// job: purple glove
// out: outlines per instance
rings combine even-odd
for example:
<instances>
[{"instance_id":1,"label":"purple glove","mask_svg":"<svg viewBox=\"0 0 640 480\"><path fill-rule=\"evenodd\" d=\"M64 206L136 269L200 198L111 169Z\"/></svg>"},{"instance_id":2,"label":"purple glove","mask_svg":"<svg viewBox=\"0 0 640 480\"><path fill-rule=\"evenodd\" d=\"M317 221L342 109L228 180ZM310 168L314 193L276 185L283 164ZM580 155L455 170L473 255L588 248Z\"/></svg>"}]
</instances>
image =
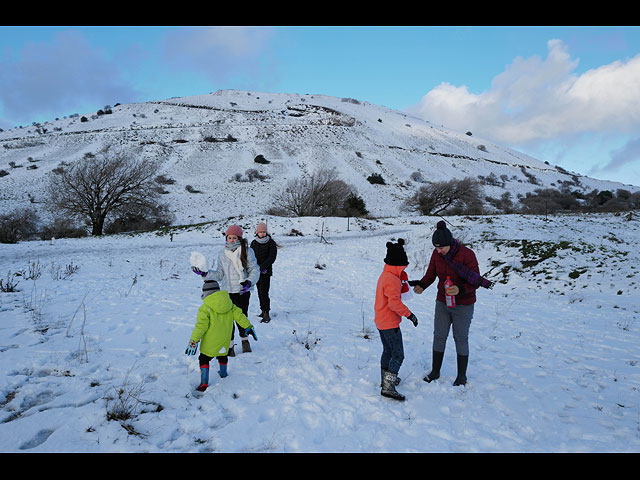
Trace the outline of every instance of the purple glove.
<instances>
[{"instance_id":1,"label":"purple glove","mask_svg":"<svg viewBox=\"0 0 640 480\"><path fill-rule=\"evenodd\" d=\"M197 267L193 266L192 267L192 271L198 275L202 276L203 277L207 275L207 272L203 272L198 269Z\"/></svg>"},{"instance_id":2,"label":"purple glove","mask_svg":"<svg viewBox=\"0 0 640 480\"><path fill-rule=\"evenodd\" d=\"M243 281L245 282L241 282L241 284L243 287L240 293L241 294L243 294L250 290L252 283L248 280Z\"/></svg>"}]
</instances>

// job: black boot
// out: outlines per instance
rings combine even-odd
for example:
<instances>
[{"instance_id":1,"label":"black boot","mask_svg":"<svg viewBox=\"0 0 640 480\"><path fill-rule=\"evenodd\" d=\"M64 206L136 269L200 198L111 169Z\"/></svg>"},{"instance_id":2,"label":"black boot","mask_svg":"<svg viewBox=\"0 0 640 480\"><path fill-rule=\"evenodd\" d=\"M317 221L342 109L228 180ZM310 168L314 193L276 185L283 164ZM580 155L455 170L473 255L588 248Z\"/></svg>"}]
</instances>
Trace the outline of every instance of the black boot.
<instances>
[{"instance_id":1,"label":"black boot","mask_svg":"<svg viewBox=\"0 0 640 480\"><path fill-rule=\"evenodd\" d=\"M405 400L405 396L396 391L395 387L397 380L397 374L387 371L383 371L383 377L381 393L382 396L388 397L396 400L403 401Z\"/></svg>"},{"instance_id":2,"label":"black boot","mask_svg":"<svg viewBox=\"0 0 640 480\"><path fill-rule=\"evenodd\" d=\"M455 386L465 385L467 381L466 372L468 364L468 355L461 355L457 354L457 363L458 373L456 378L453 384Z\"/></svg>"},{"instance_id":3,"label":"black boot","mask_svg":"<svg viewBox=\"0 0 640 480\"><path fill-rule=\"evenodd\" d=\"M429 383L434 380L438 379L440 376L440 371L443 361L444 356L444 352L440 352L433 350L432 353L432 369L430 373L422 379L426 382Z\"/></svg>"},{"instance_id":4,"label":"black boot","mask_svg":"<svg viewBox=\"0 0 640 480\"><path fill-rule=\"evenodd\" d=\"M270 318L269 311L267 310L263 310L260 316L262 317L261 323L269 323L271 319Z\"/></svg>"}]
</instances>

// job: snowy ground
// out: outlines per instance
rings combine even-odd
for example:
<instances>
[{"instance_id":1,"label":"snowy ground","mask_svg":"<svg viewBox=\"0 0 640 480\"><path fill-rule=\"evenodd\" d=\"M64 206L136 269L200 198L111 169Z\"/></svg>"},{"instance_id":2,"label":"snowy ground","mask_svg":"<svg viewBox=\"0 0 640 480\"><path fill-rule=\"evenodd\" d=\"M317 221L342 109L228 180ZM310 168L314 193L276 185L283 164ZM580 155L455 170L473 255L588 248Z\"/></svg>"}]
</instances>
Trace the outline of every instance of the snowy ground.
<instances>
[{"instance_id":1,"label":"snowy ground","mask_svg":"<svg viewBox=\"0 0 640 480\"><path fill-rule=\"evenodd\" d=\"M199 379L197 358L184 355L200 301L201 280L189 268L190 253L199 250L211 260L222 245L223 224L178 231L172 237L152 234L0 245L0 279L19 271L41 270L40 278L8 277L19 281L16 293L0 292L0 452L640 452L640 305L638 299L640 222L609 214L584 217L532 217L516 216L449 218L454 235L473 245L483 272L505 282L479 293L470 334L469 384L455 388L455 350L450 337L441 379L429 385L421 380L430 367L434 286L408 303L419 319L418 328L405 321L402 326L406 356L398 390L408 398L403 404L380 396L380 342L373 321L374 294L388 239L407 238L411 280L422 276L431 251L430 238L437 219L421 217L360 221L341 219L268 219L272 233L280 245L272 286L273 321L260 324L257 293L252 293L250 312L259 340L252 342L253 352L230 359L228 378L221 379L212 371L210 388L200 397L193 394ZM536 265L527 266L522 239L554 253ZM130 419L108 419L120 400L130 400ZM240 223L251 231L261 218L242 218ZM293 227L304 235L287 236Z\"/></svg>"}]
</instances>

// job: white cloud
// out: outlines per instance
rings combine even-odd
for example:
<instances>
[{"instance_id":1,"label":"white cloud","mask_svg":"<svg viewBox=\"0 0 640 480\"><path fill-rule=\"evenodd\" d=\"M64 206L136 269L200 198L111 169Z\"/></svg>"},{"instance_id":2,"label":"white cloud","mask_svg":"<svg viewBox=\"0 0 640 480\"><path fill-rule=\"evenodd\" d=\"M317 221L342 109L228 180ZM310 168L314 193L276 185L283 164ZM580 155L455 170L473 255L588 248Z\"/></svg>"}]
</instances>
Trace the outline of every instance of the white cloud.
<instances>
[{"instance_id":1,"label":"white cloud","mask_svg":"<svg viewBox=\"0 0 640 480\"><path fill-rule=\"evenodd\" d=\"M18 122L28 122L35 121L34 116L45 114L50 118L73 113L88 113L75 111L79 105L91 105L96 111L107 104L130 101L138 94L121 79L118 62L109 59L102 49L92 47L83 35L76 31L65 31L56 35L50 43L28 43L18 52L5 51L5 55L0 59L0 101L4 117L13 119Z\"/></svg>"},{"instance_id":2,"label":"white cloud","mask_svg":"<svg viewBox=\"0 0 640 480\"><path fill-rule=\"evenodd\" d=\"M230 56L247 56L259 52L268 33L268 29L241 27L185 27L173 31L167 35L167 49L169 53L192 56L196 57L210 54L214 52Z\"/></svg>"},{"instance_id":3,"label":"white cloud","mask_svg":"<svg viewBox=\"0 0 640 480\"><path fill-rule=\"evenodd\" d=\"M501 73L495 77L490 90L477 94L470 93L465 86L458 87L444 83L427 93L411 111L425 119L459 131L471 130L475 135L505 144L517 145L532 141L548 139L588 132L612 132L623 133L637 132L640 126L640 54L627 61L618 61L577 75L573 73L578 64L578 60L572 60L564 43L559 40L550 40L548 44L548 55L546 59L535 56L526 59L517 58Z\"/></svg>"},{"instance_id":4,"label":"white cloud","mask_svg":"<svg viewBox=\"0 0 640 480\"><path fill-rule=\"evenodd\" d=\"M271 29L259 27L182 27L170 31L165 37L164 50L164 58L171 66L202 72L212 79L218 81L227 79L236 75L260 75L260 69L268 53L269 40L272 34Z\"/></svg>"},{"instance_id":5,"label":"white cloud","mask_svg":"<svg viewBox=\"0 0 640 480\"><path fill-rule=\"evenodd\" d=\"M637 137L630 140L622 147L612 152L610 161L606 164L600 167L593 168L591 173L595 174L613 172L623 172L626 170L633 173L635 180L640 179L640 137ZM626 178L626 182L631 179Z\"/></svg>"}]
</instances>

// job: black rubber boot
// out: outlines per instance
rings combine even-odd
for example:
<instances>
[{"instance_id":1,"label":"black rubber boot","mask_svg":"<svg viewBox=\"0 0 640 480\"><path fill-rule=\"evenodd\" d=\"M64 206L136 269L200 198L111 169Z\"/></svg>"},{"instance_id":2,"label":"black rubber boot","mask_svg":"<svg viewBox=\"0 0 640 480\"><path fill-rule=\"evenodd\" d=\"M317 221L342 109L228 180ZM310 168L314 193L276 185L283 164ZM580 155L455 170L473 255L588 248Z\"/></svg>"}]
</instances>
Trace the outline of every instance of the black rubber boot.
<instances>
[{"instance_id":1,"label":"black rubber boot","mask_svg":"<svg viewBox=\"0 0 640 480\"><path fill-rule=\"evenodd\" d=\"M468 364L468 355L457 355L457 363L458 373L456 378L453 384L455 386L465 385L467 381L466 373Z\"/></svg>"},{"instance_id":2,"label":"black rubber boot","mask_svg":"<svg viewBox=\"0 0 640 480\"><path fill-rule=\"evenodd\" d=\"M429 383L434 380L438 379L440 376L440 371L443 361L444 356L444 352L439 352L434 350L432 353L432 369L430 373L422 379L426 382Z\"/></svg>"}]
</instances>

